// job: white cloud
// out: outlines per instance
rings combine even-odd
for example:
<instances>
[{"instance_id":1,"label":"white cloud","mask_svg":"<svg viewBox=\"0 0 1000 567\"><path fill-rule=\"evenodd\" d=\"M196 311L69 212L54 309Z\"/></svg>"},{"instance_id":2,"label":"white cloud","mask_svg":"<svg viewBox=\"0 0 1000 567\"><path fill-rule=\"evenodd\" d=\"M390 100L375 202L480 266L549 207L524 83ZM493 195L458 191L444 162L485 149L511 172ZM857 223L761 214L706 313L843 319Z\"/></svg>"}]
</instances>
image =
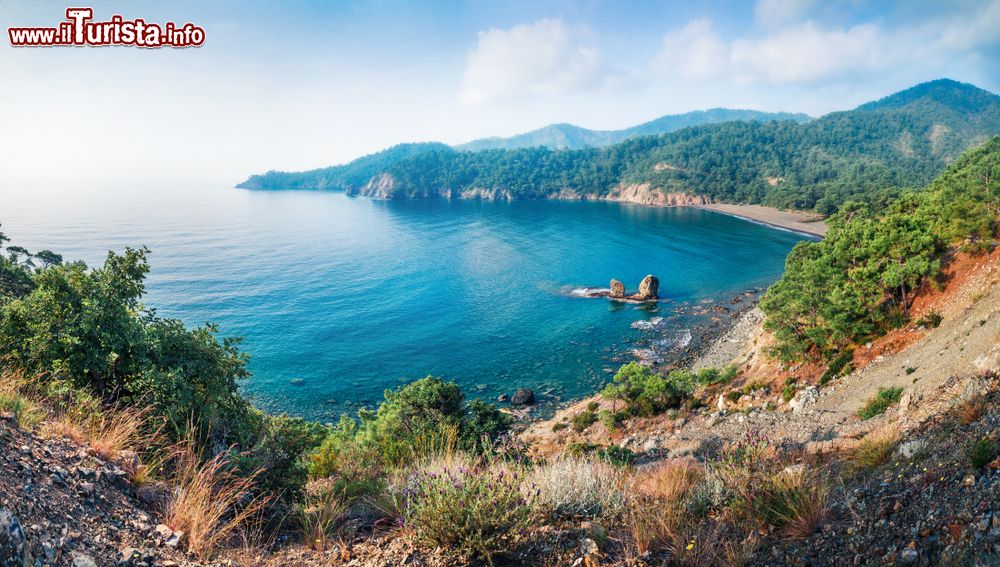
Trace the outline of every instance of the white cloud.
<instances>
[{"instance_id":1,"label":"white cloud","mask_svg":"<svg viewBox=\"0 0 1000 567\"><path fill-rule=\"evenodd\" d=\"M729 46L715 31L711 21L707 19L702 18L691 21L683 27L667 33L662 39L662 49L656 63L658 67L686 78L705 79L719 75L727 69L729 61Z\"/></svg>"},{"instance_id":2,"label":"white cloud","mask_svg":"<svg viewBox=\"0 0 1000 567\"><path fill-rule=\"evenodd\" d=\"M476 46L468 55L459 99L465 104L476 105L513 97L546 95L599 87L613 80L618 72L604 63L599 49L585 42L585 30L572 28L559 19L543 19L532 23L517 25L509 29L493 28L479 32Z\"/></svg>"},{"instance_id":3,"label":"white cloud","mask_svg":"<svg viewBox=\"0 0 1000 567\"><path fill-rule=\"evenodd\" d=\"M754 8L755 21L766 26L776 26L786 24L798 20L807 13L810 8L815 4L815 0L758 0Z\"/></svg>"},{"instance_id":4,"label":"white cloud","mask_svg":"<svg viewBox=\"0 0 1000 567\"><path fill-rule=\"evenodd\" d=\"M737 79L748 82L763 81L777 84L790 83L806 83L819 80L834 80L845 76L880 70L888 63L893 51L878 26L871 24L863 24L844 30L825 30L815 23L810 21L783 29L760 39L735 41L731 47L731 58Z\"/></svg>"},{"instance_id":5,"label":"white cloud","mask_svg":"<svg viewBox=\"0 0 1000 567\"><path fill-rule=\"evenodd\" d=\"M661 52L654 58L654 66L667 74L689 79L714 80L737 84L808 85L842 83L851 79L890 75L904 79L925 79L948 74L963 61L975 61L982 50L1000 46L1000 0L970 1L963 9L928 17L924 20L893 27L874 22L843 26L801 19L814 3L810 0L794 0L786 3L769 0L759 0L755 7L755 16L760 25L733 39L723 39L708 19L694 19L681 28L669 31L663 36Z\"/></svg>"}]
</instances>

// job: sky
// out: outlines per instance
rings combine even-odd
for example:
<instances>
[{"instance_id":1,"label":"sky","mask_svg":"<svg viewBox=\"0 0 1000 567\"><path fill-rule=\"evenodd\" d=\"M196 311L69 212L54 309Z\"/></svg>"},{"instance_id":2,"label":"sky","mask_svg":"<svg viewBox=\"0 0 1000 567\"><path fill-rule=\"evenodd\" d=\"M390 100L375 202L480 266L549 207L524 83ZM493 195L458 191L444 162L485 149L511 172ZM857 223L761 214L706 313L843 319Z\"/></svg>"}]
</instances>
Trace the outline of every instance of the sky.
<instances>
[{"instance_id":1,"label":"sky","mask_svg":"<svg viewBox=\"0 0 1000 567\"><path fill-rule=\"evenodd\" d=\"M72 184L173 179L235 184L248 175L272 169L299 170L338 164L403 141L459 143L486 136L511 135L560 121L598 129L621 129L666 114L716 107L802 112L815 116L852 107L928 80L949 77L1000 93L1000 0L889 0L628 1L624 0L342 1L156 1L59 3L46 0L0 0L0 129L0 183ZM6 36L9 26L48 26L63 20L66 6L93 6L96 21L118 14L151 22L190 22L205 28L206 42L198 48L72 47L12 48Z\"/></svg>"}]
</instances>

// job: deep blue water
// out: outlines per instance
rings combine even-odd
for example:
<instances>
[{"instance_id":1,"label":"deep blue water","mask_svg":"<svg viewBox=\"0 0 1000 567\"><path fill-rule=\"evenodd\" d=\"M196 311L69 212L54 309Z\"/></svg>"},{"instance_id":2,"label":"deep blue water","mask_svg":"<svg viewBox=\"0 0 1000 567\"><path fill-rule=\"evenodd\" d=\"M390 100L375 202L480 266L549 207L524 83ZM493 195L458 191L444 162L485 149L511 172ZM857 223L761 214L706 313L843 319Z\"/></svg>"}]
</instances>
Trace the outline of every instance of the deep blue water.
<instances>
[{"instance_id":1,"label":"deep blue water","mask_svg":"<svg viewBox=\"0 0 1000 567\"><path fill-rule=\"evenodd\" d=\"M685 346L688 332L711 317L697 314L711 301L725 306L737 292L771 283L781 274L785 255L801 237L708 211L580 202L377 201L328 192L264 192L217 187L169 188L132 187L94 192L10 192L0 205L0 223L15 243L33 249L48 248L95 265L109 249L146 245L152 249L147 305L189 324L220 322L224 334L243 336L254 376L243 385L266 408L315 417L332 417L345 409L379 402L383 390L430 373L460 382L470 396L494 397L523 385L564 398L588 394L610 378L609 370L632 358L635 347L668 351ZM627 305L574 296L572 289L604 286L614 276L634 290L647 272L658 276L665 301L655 306Z\"/></svg>"}]
</instances>

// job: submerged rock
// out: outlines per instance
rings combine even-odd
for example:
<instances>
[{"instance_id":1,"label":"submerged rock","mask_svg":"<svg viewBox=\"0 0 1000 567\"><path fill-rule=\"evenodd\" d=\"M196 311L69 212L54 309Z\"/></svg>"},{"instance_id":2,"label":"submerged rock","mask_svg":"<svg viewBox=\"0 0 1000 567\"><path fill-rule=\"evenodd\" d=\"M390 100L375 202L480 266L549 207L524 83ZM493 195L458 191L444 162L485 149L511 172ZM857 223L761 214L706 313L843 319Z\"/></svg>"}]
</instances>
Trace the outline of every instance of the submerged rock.
<instances>
[{"instance_id":1,"label":"submerged rock","mask_svg":"<svg viewBox=\"0 0 1000 567\"><path fill-rule=\"evenodd\" d=\"M641 300L652 300L658 298L658 287L659 285L658 278L652 275L647 275L640 284L638 292L635 297Z\"/></svg>"},{"instance_id":2,"label":"submerged rock","mask_svg":"<svg viewBox=\"0 0 1000 567\"><path fill-rule=\"evenodd\" d=\"M533 405L535 402L535 395L532 389L519 388L511 399L511 403L515 405Z\"/></svg>"},{"instance_id":3,"label":"submerged rock","mask_svg":"<svg viewBox=\"0 0 1000 567\"><path fill-rule=\"evenodd\" d=\"M614 298L623 298L625 294L625 289L623 283L616 279L611 279L610 284L610 292L609 297Z\"/></svg>"}]
</instances>

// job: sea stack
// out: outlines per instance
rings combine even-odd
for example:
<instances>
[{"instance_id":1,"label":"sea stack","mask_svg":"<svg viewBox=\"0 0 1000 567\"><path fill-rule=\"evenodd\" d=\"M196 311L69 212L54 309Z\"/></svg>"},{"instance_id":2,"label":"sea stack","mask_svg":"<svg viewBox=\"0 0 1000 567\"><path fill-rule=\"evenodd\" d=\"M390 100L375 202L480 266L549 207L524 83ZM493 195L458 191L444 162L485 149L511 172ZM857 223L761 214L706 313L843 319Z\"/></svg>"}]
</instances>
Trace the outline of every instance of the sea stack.
<instances>
[{"instance_id":1,"label":"sea stack","mask_svg":"<svg viewBox=\"0 0 1000 567\"><path fill-rule=\"evenodd\" d=\"M610 284L610 291L609 298L624 298L625 294L625 289L623 283L616 279L611 279Z\"/></svg>"},{"instance_id":2,"label":"sea stack","mask_svg":"<svg viewBox=\"0 0 1000 567\"><path fill-rule=\"evenodd\" d=\"M657 278L652 275L647 275L640 284L639 291L636 295L636 299L645 301L658 299L658 287L659 283Z\"/></svg>"}]
</instances>

